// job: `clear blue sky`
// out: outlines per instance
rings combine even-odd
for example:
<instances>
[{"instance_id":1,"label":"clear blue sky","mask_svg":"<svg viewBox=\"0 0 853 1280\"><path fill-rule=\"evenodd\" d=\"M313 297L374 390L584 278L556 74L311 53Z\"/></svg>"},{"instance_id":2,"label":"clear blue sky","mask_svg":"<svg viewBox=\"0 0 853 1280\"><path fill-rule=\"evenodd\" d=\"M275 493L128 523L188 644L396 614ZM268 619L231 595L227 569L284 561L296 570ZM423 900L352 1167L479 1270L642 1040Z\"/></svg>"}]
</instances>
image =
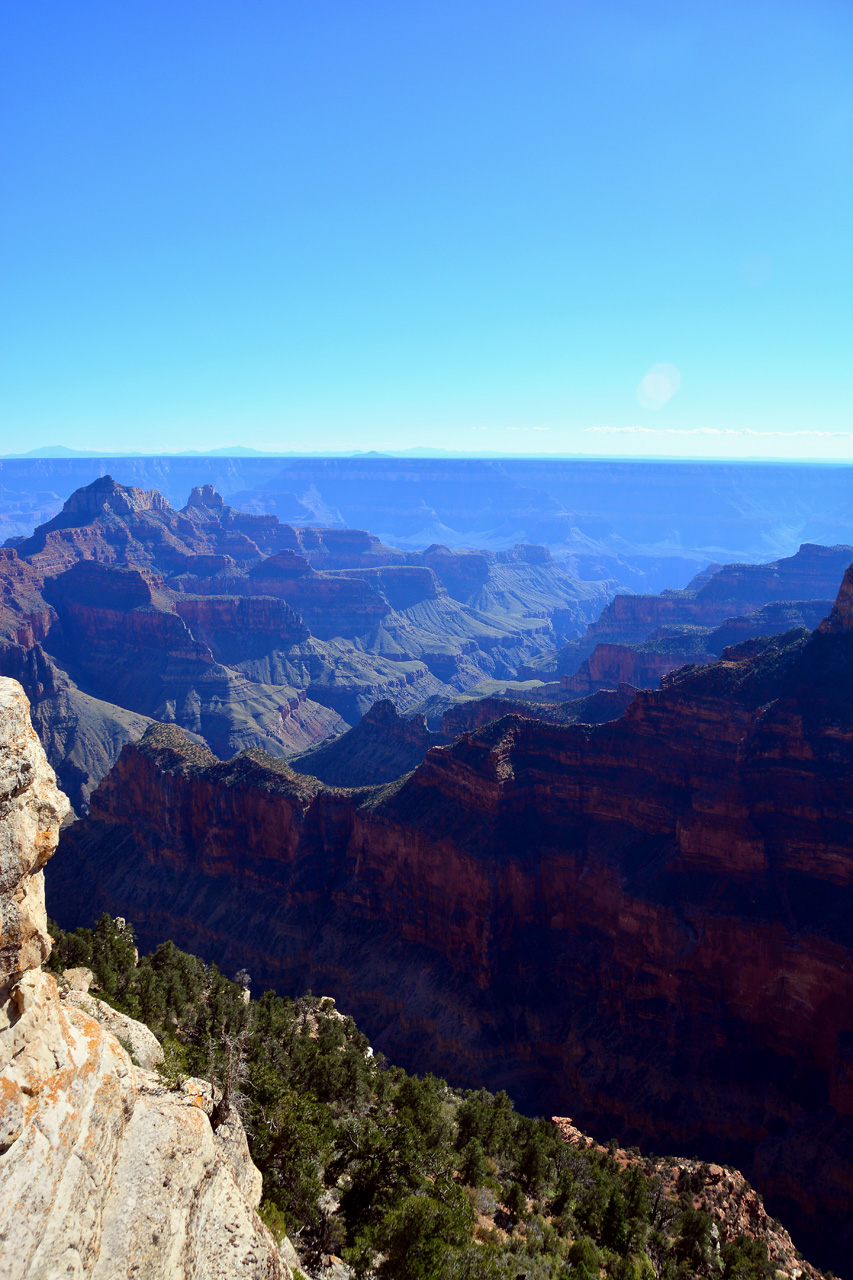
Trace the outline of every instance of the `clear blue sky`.
<instances>
[{"instance_id":1,"label":"clear blue sky","mask_svg":"<svg viewBox=\"0 0 853 1280\"><path fill-rule=\"evenodd\" d=\"M436 447L472 450L853 458L851 131L851 9L846 0L633 3L481 0L84 0L5 0L0 11L2 201L0 453L59 443L78 448L166 450L242 445L287 450Z\"/></svg>"}]
</instances>

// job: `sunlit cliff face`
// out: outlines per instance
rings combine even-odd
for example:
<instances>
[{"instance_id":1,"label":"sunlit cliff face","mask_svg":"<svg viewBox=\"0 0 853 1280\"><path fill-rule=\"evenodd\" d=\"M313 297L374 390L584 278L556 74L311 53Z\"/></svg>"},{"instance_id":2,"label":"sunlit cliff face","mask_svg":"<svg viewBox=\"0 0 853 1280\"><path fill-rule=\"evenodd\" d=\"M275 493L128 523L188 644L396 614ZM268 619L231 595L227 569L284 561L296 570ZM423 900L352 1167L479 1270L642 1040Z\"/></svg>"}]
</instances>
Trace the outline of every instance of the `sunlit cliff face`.
<instances>
[{"instance_id":1,"label":"sunlit cliff face","mask_svg":"<svg viewBox=\"0 0 853 1280\"><path fill-rule=\"evenodd\" d=\"M0 804L0 991L4 996L8 988L24 971L38 967L50 952L50 942L47 933L42 869L56 848L60 823L69 810L69 801L57 788L55 775L31 726L28 701L18 681L0 677Z\"/></svg>"}]
</instances>

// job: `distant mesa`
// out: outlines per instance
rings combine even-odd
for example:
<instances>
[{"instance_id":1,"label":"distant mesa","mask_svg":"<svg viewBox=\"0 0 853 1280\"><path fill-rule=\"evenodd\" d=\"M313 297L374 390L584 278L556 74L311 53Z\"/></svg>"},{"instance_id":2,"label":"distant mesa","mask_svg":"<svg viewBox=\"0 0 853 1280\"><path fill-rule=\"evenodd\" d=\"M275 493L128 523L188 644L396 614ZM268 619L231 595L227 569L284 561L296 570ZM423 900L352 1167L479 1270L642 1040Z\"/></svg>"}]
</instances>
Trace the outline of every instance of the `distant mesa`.
<instances>
[{"instance_id":1,"label":"distant mesa","mask_svg":"<svg viewBox=\"0 0 853 1280\"><path fill-rule=\"evenodd\" d=\"M206 484L202 486L197 486L192 489L187 502L187 508L197 507L218 508L224 507L224 501L211 484Z\"/></svg>"}]
</instances>

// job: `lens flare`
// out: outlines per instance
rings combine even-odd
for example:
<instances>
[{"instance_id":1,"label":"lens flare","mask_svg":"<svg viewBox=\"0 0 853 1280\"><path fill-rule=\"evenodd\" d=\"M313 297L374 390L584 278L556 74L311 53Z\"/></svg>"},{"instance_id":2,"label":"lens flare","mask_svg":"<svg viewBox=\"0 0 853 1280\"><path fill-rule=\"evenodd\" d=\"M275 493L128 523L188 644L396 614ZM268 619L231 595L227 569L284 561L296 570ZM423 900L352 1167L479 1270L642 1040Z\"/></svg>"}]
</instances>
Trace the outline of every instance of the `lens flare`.
<instances>
[{"instance_id":1,"label":"lens flare","mask_svg":"<svg viewBox=\"0 0 853 1280\"><path fill-rule=\"evenodd\" d=\"M681 374L673 364L660 363L653 366L645 375L638 386L636 394L639 404L644 408L652 410L658 409L665 405L679 389L681 382Z\"/></svg>"}]
</instances>

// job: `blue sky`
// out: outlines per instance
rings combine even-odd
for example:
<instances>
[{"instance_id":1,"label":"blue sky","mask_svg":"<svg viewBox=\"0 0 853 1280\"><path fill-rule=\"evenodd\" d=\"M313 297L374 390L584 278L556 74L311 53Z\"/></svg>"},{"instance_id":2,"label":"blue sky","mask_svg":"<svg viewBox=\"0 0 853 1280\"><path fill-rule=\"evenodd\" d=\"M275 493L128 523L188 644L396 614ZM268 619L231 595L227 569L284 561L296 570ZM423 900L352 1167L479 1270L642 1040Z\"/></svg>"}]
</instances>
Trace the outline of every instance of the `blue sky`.
<instances>
[{"instance_id":1,"label":"blue sky","mask_svg":"<svg viewBox=\"0 0 853 1280\"><path fill-rule=\"evenodd\" d=\"M424 446L479 451L853 458L850 8L846 3L585 3L374 0L43 3L2 6L0 453L59 443L78 448L165 450L243 445L282 450L391 449Z\"/></svg>"}]
</instances>

